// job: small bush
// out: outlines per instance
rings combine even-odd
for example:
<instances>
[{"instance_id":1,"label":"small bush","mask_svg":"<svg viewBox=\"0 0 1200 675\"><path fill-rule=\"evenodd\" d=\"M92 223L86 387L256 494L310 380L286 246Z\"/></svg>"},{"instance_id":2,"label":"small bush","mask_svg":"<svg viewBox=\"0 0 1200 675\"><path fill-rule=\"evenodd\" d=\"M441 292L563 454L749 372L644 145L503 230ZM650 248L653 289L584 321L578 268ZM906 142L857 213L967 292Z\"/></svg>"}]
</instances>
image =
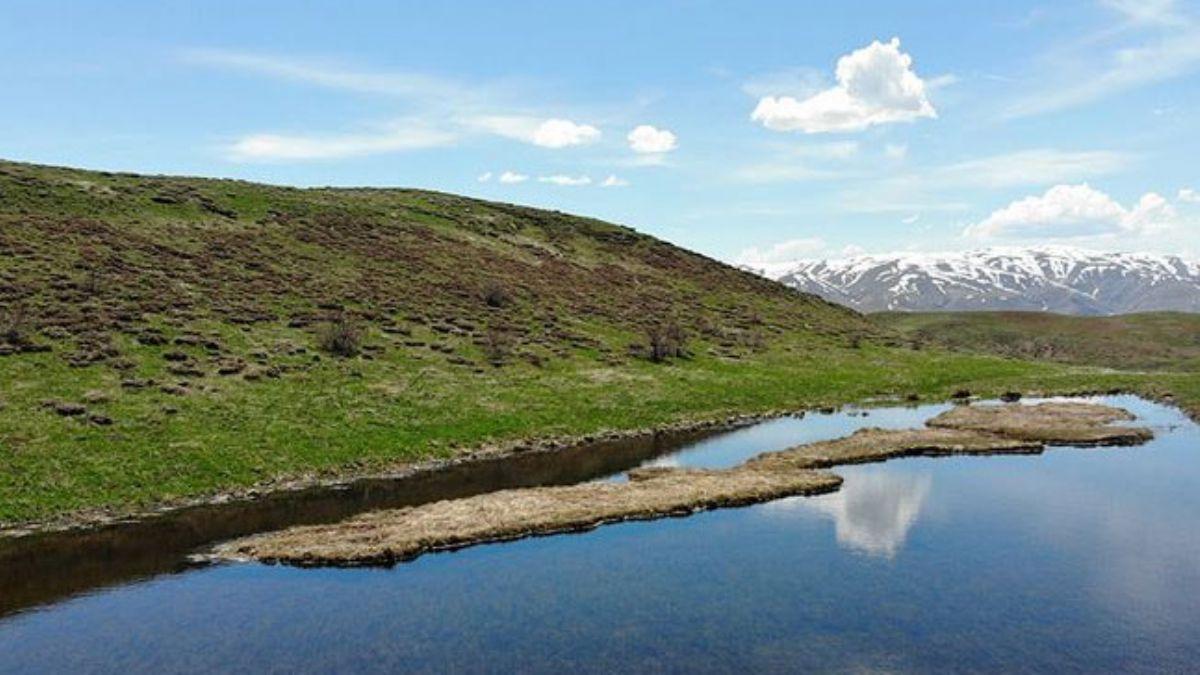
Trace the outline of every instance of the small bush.
<instances>
[{"instance_id":1,"label":"small bush","mask_svg":"<svg viewBox=\"0 0 1200 675\"><path fill-rule=\"evenodd\" d=\"M755 352L760 352L766 349L767 343L766 337L763 331L759 328L756 328L746 331L742 335L742 344L749 349Z\"/></svg>"},{"instance_id":2,"label":"small bush","mask_svg":"<svg viewBox=\"0 0 1200 675\"><path fill-rule=\"evenodd\" d=\"M688 355L686 348L686 335L682 327L676 321L669 321L649 327L646 332L646 355L652 362L662 362L672 358L682 358Z\"/></svg>"},{"instance_id":3,"label":"small bush","mask_svg":"<svg viewBox=\"0 0 1200 675\"><path fill-rule=\"evenodd\" d=\"M353 357L360 353L362 345L362 330L346 317L341 317L321 327L318 331L318 347L323 351L340 357Z\"/></svg>"},{"instance_id":4,"label":"small bush","mask_svg":"<svg viewBox=\"0 0 1200 675\"><path fill-rule=\"evenodd\" d=\"M516 342L511 332L499 327L490 327L485 334L482 346L486 357L493 365L502 365L512 355Z\"/></svg>"},{"instance_id":5,"label":"small bush","mask_svg":"<svg viewBox=\"0 0 1200 675\"><path fill-rule=\"evenodd\" d=\"M30 329L24 305L16 304L10 308L0 312L0 340L14 346L19 346L28 344L30 340Z\"/></svg>"},{"instance_id":6,"label":"small bush","mask_svg":"<svg viewBox=\"0 0 1200 675\"><path fill-rule=\"evenodd\" d=\"M483 298L485 302L489 307L498 308L502 308L512 304L513 298L510 292L501 284L494 282L484 288Z\"/></svg>"}]
</instances>

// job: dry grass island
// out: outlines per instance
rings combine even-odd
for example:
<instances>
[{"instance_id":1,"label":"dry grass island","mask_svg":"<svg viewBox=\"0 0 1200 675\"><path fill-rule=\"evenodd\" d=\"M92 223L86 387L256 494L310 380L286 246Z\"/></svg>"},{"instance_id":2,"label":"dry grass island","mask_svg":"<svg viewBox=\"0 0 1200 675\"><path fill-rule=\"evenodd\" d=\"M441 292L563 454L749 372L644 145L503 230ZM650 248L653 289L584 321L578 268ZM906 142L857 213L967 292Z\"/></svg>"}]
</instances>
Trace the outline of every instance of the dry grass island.
<instances>
[{"instance_id":1,"label":"dry grass island","mask_svg":"<svg viewBox=\"0 0 1200 675\"><path fill-rule=\"evenodd\" d=\"M802 445L787 450L760 455L729 470L646 468L631 471L628 483L593 482L570 486L515 489L401 509L370 513L335 524L300 527L238 539L218 546L211 557L220 560L255 560L304 566L390 565L429 552L524 537L590 529L608 523L683 515L703 510L752 504L784 497L837 490L843 479L823 469L841 464L875 462L903 456L973 454L1031 454L1043 452L1047 444L1099 446L1140 444L1153 438L1149 428L1112 425L1134 418L1125 410L1102 405L1077 402L1047 402L1030 405L1017 404L958 406L930 420L924 429L899 430L863 429L845 438Z\"/></svg>"}]
</instances>

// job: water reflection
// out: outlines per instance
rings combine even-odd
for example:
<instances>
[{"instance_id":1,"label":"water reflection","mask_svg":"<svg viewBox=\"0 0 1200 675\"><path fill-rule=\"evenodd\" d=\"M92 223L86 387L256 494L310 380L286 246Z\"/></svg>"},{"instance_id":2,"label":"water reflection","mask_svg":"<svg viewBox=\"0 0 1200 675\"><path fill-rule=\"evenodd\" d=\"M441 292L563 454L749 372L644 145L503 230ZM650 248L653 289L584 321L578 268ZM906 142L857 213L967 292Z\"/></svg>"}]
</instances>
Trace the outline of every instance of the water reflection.
<instances>
[{"instance_id":1,"label":"water reflection","mask_svg":"<svg viewBox=\"0 0 1200 675\"><path fill-rule=\"evenodd\" d=\"M813 510L833 518L838 542L842 547L870 555L891 559L902 549L910 531L919 517L932 487L932 477L927 474L906 474L882 471L858 472L847 477L840 491L813 498L791 498L764 505L764 512L777 513L798 510Z\"/></svg>"}]
</instances>

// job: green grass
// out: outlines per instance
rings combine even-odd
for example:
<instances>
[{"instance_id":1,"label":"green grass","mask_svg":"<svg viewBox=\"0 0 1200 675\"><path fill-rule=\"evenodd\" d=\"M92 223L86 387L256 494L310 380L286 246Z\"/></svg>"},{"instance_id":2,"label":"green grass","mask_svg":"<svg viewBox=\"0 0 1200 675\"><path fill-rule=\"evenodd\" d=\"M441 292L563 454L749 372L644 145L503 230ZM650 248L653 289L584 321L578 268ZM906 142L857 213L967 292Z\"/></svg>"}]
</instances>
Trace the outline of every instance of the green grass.
<instances>
[{"instance_id":1,"label":"green grass","mask_svg":"<svg viewBox=\"0 0 1200 675\"><path fill-rule=\"evenodd\" d=\"M952 349L999 354L1016 358L1037 359L1084 365L1097 365L1129 370L1200 372L1200 315L1171 312L1159 312L1103 317L1088 317L1029 312L962 312L958 313L883 313L872 316L885 329L893 329L907 337Z\"/></svg>"},{"instance_id":2,"label":"green grass","mask_svg":"<svg viewBox=\"0 0 1200 675\"><path fill-rule=\"evenodd\" d=\"M253 382L213 377L204 391L180 398L154 390L123 391L119 375L102 368L73 369L51 354L28 355L0 362L6 387L4 412L0 412L0 521L13 524L101 506L120 510L251 485L269 479L378 469L492 442L553 435L577 435L750 412L852 402L878 396L917 394L926 399L942 399L962 387L984 395L1010 390L1064 390L1130 388L1152 392L1170 390L1192 401L1200 400L1199 377L1166 375L1151 377L990 358L869 346L858 350L783 340L755 358L734 362L705 357L663 365L638 360L610 367L582 357L539 369L528 366L505 367L470 379L432 359L325 360L299 375ZM89 391L106 392L110 401L89 406L117 420L110 428L60 416L39 406L42 399L82 400Z\"/></svg>"},{"instance_id":3,"label":"green grass","mask_svg":"<svg viewBox=\"0 0 1200 675\"><path fill-rule=\"evenodd\" d=\"M545 211L414 190L301 190L231 181L110 174L0 162L0 524L19 524L98 508L122 512L277 480L367 472L497 442L638 428L745 413L838 404L889 395L941 399L964 387L985 396L1011 389L1051 391L1131 389L1157 395L1170 391L1193 410L1200 399L1200 378L1182 364L1169 329L1152 338L1169 354L1154 375L905 347L913 339L852 312L616 225ZM343 316L363 327L365 352L351 360L316 354L317 328ZM630 351L644 346L646 330L673 321L686 333L689 358L654 364ZM486 340L498 332L510 336L511 346L494 365ZM493 308L483 300L487 289L497 283L512 295L512 303ZM62 417L45 403L85 404L87 415ZM171 372L175 351L185 355L186 371ZM218 370L234 362L246 364L241 372L223 375ZM20 340L4 338L16 321Z\"/></svg>"}]
</instances>

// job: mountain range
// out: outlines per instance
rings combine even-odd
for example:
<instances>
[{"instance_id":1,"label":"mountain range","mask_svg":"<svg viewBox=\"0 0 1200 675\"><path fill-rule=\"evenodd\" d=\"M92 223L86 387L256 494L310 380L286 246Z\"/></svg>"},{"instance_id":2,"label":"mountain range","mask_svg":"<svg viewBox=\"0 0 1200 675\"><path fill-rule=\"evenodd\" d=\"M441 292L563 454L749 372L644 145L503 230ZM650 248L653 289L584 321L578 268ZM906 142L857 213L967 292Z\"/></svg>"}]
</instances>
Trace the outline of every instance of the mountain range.
<instances>
[{"instance_id":1,"label":"mountain range","mask_svg":"<svg viewBox=\"0 0 1200 675\"><path fill-rule=\"evenodd\" d=\"M1200 312L1200 264L1177 256L1131 253L1104 253L1065 247L1040 247L1019 249L997 248L955 253L904 253L889 255L862 255L839 260L802 261L785 271L770 276L791 287L864 312L891 311L971 311L994 310L1040 311L1080 315L1107 315L1153 311Z\"/></svg>"}]
</instances>

